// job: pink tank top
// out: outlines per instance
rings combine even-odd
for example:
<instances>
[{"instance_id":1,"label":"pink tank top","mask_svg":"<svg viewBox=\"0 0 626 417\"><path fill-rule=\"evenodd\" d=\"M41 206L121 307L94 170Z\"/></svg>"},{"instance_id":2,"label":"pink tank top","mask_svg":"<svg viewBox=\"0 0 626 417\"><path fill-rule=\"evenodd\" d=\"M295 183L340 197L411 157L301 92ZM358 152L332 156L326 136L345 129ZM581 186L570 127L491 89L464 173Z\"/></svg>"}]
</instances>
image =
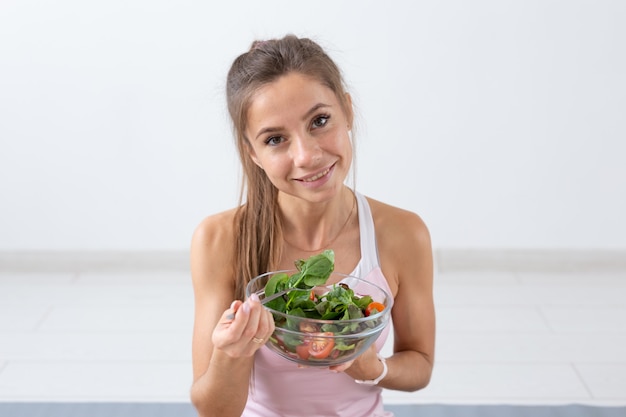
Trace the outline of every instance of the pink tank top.
<instances>
[{"instance_id":1,"label":"pink tank top","mask_svg":"<svg viewBox=\"0 0 626 417\"><path fill-rule=\"evenodd\" d=\"M244 417L330 417L334 416L349 417L393 417L392 413L384 410L382 400L382 388L375 386L366 386L355 383L353 379L344 373L335 373L327 369L311 368L299 368L297 364L282 358L264 346L256 354L246 407L242 415ZM363 195L356 193L359 217L361 258L352 275L361 276L391 293L388 283L379 266L373 219L368 203ZM387 326L374 344L379 352L387 339L390 326Z\"/></svg>"}]
</instances>

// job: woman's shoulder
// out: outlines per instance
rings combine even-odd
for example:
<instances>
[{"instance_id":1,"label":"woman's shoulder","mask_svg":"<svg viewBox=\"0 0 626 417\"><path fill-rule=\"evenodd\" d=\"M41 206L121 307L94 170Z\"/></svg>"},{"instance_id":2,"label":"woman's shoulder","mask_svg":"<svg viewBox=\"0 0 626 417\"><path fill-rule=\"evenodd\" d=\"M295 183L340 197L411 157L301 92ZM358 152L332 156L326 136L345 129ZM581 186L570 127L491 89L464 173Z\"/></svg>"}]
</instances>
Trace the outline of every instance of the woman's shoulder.
<instances>
[{"instance_id":1,"label":"woman's shoulder","mask_svg":"<svg viewBox=\"0 0 626 417\"><path fill-rule=\"evenodd\" d=\"M394 258L401 257L405 254L410 257L416 251L430 251L431 242L429 229L421 216L412 211L391 205L369 197L367 197L374 222L378 247L381 254L391 254Z\"/></svg>"},{"instance_id":2,"label":"woman's shoulder","mask_svg":"<svg viewBox=\"0 0 626 417\"><path fill-rule=\"evenodd\" d=\"M220 239L233 234L235 217L237 213L237 207L229 210L213 214L206 217L198 224L193 233L194 239L203 242L217 238Z\"/></svg>"},{"instance_id":3,"label":"woman's shoulder","mask_svg":"<svg viewBox=\"0 0 626 417\"><path fill-rule=\"evenodd\" d=\"M208 252L212 254L211 259L219 258L214 255L219 255L222 259L231 257L234 245L235 233L235 219L237 212L237 208L236 208L210 215L204 218L196 227L193 233L191 246L192 254L192 258L196 255Z\"/></svg>"},{"instance_id":4,"label":"woman's shoulder","mask_svg":"<svg viewBox=\"0 0 626 417\"><path fill-rule=\"evenodd\" d=\"M428 233L428 229L422 218L416 213L412 211L388 204L370 197L366 197L368 201L377 230L379 226L384 229L394 231L404 230L417 233Z\"/></svg>"},{"instance_id":5,"label":"woman's shoulder","mask_svg":"<svg viewBox=\"0 0 626 417\"><path fill-rule=\"evenodd\" d=\"M416 285L429 286L432 281L432 270L433 258L430 234L426 224L417 213L368 198L369 203L374 223L380 266L394 293L402 284L407 288Z\"/></svg>"},{"instance_id":6,"label":"woman's shoulder","mask_svg":"<svg viewBox=\"0 0 626 417\"><path fill-rule=\"evenodd\" d=\"M222 291L226 298L233 298L233 277L235 230L235 220L238 209L232 209L205 217L197 226L193 233L190 253L191 273L194 290L199 294L216 294Z\"/></svg>"},{"instance_id":7,"label":"woman's shoulder","mask_svg":"<svg viewBox=\"0 0 626 417\"><path fill-rule=\"evenodd\" d=\"M220 241L225 238L232 237L234 229L234 224L237 208L234 208L229 210L210 215L201 220L193 232L193 239L194 243L208 243L209 241L216 240Z\"/></svg>"}]
</instances>

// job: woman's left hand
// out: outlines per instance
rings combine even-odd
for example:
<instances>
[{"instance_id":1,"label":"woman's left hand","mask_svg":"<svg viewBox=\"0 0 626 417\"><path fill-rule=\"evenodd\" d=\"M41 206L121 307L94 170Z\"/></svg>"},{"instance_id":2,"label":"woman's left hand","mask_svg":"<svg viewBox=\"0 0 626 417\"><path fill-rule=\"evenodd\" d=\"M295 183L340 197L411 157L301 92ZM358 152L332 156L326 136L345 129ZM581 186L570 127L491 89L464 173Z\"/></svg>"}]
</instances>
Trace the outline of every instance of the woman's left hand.
<instances>
[{"instance_id":1,"label":"woman's left hand","mask_svg":"<svg viewBox=\"0 0 626 417\"><path fill-rule=\"evenodd\" d=\"M382 365L377 355L375 344L372 344L365 352L355 359L339 365L329 367L329 369L335 372L344 372L354 379L365 380L375 379L382 373Z\"/></svg>"}]
</instances>

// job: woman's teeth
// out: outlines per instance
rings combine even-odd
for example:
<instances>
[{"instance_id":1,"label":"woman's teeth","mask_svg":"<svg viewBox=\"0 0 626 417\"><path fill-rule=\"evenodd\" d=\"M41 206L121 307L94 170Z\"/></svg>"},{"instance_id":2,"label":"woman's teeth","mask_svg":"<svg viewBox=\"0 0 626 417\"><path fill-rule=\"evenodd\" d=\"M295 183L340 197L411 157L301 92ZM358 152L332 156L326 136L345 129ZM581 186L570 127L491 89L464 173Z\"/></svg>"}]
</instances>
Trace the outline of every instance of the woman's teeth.
<instances>
[{"instance_id":1,"label":"woman's teeth","mask_svg":"<svg viewBox=\"0 0 626 417\"><path fill-rule=\"evenodd\" d=\"M305 182L312 182L317 180L328 174L328 173L330 170L330 168L329 168L324 171L312 177L305 179L302 180Z\"/></svg>"}]
</instances>

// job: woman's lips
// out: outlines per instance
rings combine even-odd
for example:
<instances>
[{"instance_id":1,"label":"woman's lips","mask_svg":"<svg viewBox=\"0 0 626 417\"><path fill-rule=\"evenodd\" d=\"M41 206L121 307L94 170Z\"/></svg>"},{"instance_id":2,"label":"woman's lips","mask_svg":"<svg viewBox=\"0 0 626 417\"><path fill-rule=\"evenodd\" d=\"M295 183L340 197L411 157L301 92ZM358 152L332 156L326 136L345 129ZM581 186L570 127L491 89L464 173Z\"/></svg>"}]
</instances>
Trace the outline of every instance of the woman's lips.
<instances>
[{"instance_id":1,"label":"woman's lips","mask_svg":"<svg viewBox=\"0 0 626 417\"><path fill-rule=\"evenodd\" d=\"M329 173L334 166L334 164L322 171L312 176L298 179L298 181L301 181L307 183L316 181L325 176Z\"/></svg>"}]
</instances>

